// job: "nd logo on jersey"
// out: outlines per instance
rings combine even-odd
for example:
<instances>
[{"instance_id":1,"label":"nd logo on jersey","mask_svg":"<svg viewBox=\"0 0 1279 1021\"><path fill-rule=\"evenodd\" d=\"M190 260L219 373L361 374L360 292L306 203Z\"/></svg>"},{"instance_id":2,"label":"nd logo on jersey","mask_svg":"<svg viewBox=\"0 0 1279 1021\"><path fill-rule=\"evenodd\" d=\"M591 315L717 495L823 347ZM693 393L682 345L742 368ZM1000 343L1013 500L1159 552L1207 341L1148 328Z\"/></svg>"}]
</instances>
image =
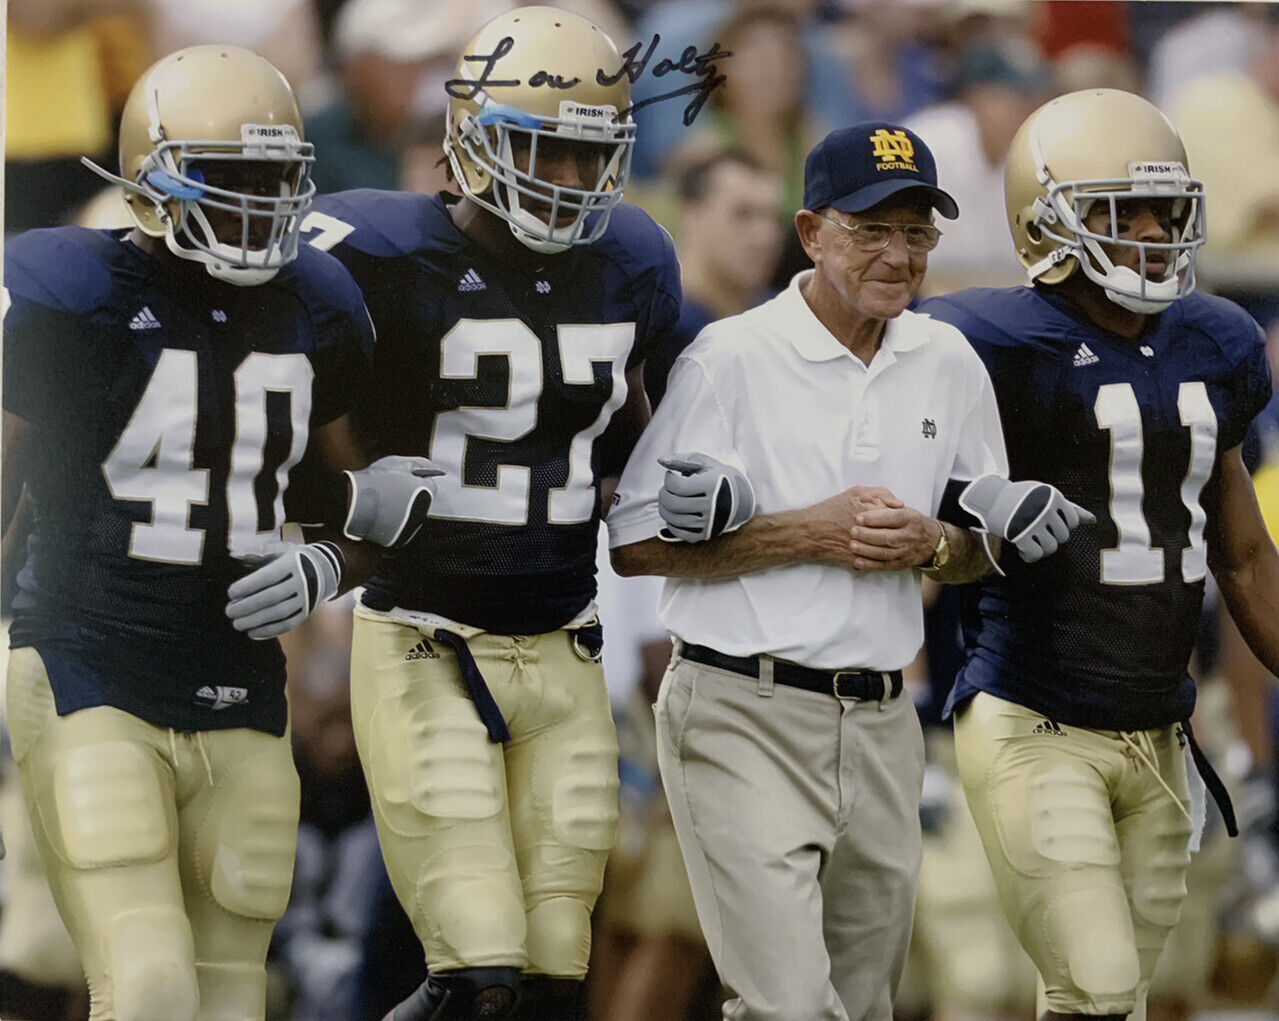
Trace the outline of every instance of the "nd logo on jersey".
<instances>
[{"instance_id":1,"label":"nd logo on jersey","mask_svg":"<svg viewBox=\"0 0 1279 1021\"><path fill-rule=\"evenodd\" d=\"M873 155L881 161L877 167L879 171L893 170L904 170L912 172L918 172L913 160L913 144L904 131L900 130L891 133L881 127L870 138L873 144Z\"/></svg>"}]
</instances>

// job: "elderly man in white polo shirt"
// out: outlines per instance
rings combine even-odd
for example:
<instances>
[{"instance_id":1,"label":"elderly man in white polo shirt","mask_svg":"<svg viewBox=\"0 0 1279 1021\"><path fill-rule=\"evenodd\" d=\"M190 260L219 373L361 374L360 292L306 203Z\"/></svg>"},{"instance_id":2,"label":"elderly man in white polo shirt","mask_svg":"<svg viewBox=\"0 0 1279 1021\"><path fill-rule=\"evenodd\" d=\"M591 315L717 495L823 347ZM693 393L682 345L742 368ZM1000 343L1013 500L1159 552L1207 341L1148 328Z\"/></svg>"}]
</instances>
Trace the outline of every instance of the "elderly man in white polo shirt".
<instances>
[{"instance_id":1,"label":"elderly man in white polo shirt","mask_svg":"<svg viewBox=\"0 0 1279 1021\"><path fill-rule=\"evenodd\" d=\"M921 846L918 813L924 751L919 723L900 676L923 642L919 568L948 583L974 580L992 567L988 538L937 520L938 510L961 499L993 535L1009 538L1027 560L1050 553L1079 520L1077 510L1048 485L1007 482L1005 452L992 385L981 362L957 329L908 312L940 233L931 223L933 210L954 219L956 203L938 187L932 156L916 136L892 124L871 123L832 133L809 154L797 231L816 269L798 275L783 294L755 309L710 325L676 361L664 399L624 472L607 524L618 573L666 575L659 615L678 642L657 703L660 767L703 928L721 978L732 992L723 1017L737 1021L887 1020L906 955Z\"/></svg>"}]
</instances>

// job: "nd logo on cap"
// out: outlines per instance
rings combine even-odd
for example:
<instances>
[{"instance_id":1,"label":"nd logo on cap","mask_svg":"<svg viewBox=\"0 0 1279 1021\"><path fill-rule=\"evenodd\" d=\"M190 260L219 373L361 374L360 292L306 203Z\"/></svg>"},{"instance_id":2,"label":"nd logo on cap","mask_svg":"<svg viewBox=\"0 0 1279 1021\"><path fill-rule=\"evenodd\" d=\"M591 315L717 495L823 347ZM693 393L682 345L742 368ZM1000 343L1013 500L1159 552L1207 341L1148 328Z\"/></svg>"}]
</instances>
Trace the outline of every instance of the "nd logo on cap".
<instances>
[{"instance_id":1,"label":"nd logo on cap","mask_svg":"<svg viewBox=\"0 0 1279 1021\"><path fill-rule=\"evenodd\" d=\"M880 128L869 137L873 147L873 154L880 161L877 167L878 171L903 170L917 173L918 169L913 161L914 153L913 143L902 129L893 132Z\"/></svg>"}]
</instances>

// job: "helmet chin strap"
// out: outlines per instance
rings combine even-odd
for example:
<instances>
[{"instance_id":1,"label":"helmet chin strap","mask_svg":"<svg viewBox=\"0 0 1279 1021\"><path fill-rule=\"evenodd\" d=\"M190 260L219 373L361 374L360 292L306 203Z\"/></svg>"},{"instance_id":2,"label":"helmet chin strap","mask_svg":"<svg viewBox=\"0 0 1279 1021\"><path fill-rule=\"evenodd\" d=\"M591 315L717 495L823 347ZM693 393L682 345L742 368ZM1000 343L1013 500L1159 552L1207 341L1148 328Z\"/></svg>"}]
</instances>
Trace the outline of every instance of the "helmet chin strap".
<instances>
[{"instance_id":1,"label":"helmet chin strap","mask_svg":"<svg viewBox=\"0 0 1279 1021\"><path fill-rule=\"evenodd\" d=\"M566 229L562 232L557 229L551 229L549 239L546 235L548 225L526 210L512 210L507 222L515 238L528 248L540 254L558 254L568 250L572 242L555 240L558 233L572 233L572 227Z\"/></svg>"},{"instance_id":2,"label":"helmet chin strap","mask_svg":"<svg viewBox=\"0 0 1279 1021\"><path fill-rule=\"evenodd\" d=\"M277 275L280 267L248 267L233 264L240 254L240 250L218 241L212 227L197 205L188 210L188 220L194 218L206 237L207 251L183 246L179 242L176 230L166 212L164 218L167 228L164 235L167 248L177 257L202 263L211 277L238 286L255 286L268 282ZM183 232L189 232L190 227L186 226Z\"/></svg>"},{"instance_id":3,"label":"helmet chin strap","mask_svg":"<svg viewBox=\"0 0 1279 1021\"><path fill-rule=\"evenodd\" d=\"M1078 258L1085 276L1101 287L1109 300L1123 308L1144 315L1157 314L1165 310L1179 298L1180 284L1174 267L1172 278L1159 281L1144 280L1137 272L1128 267L1115 265L1092 238L1084 238L1082 243L1087 252L1080 252Z\"/></svg>"}]
</instances>

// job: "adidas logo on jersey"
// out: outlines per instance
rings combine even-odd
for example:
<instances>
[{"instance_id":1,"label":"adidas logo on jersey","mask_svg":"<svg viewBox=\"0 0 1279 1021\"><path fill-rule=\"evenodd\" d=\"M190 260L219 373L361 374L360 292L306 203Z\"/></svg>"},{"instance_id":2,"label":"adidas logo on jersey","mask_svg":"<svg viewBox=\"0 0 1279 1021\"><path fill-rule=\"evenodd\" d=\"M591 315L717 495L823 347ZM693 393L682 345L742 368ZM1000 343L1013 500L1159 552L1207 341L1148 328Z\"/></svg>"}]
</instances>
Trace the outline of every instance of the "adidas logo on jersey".
<instances>
[{"instance_id":1,"label":"adidas logo on jersey","mask_svg":"<svg viewBox=\"0 0 1279 1021\"><path fill-rule=\"evenodd\" d=\"M422 640L410 651L405 655L404 660L409 661L433 659L439 659L439 653L436 652L427 641Z\"/></svg>"},{"instance_id":2,"label":"adidas logo on jersey","mask_svg":"<svg viewBox=\"0 0 1279 1021\"><path fill-rule=\"evenodd\" d=\"M1100 360L1090 349L1086 343L1082 343L1075 354L1073 361L1073 365L1077 367L1088 366L1096 363Z\"/></svg>"},{"instance_id":3,"label":"adidas logo on jersey","mask_svg":"<svg viewBox=\"0 0 1279 1021\"><path fill-rule=\"evenodd\" d=\"M132 319L129 324L130 330L149 330L158 328L162 325L152 312L148 306L144 306Z\"/></svg>"},{"instance_id":4,"label":"adidas logo on jersey","mask_svg":"<svg viewBox=\"0 0 1279 1021\"><path fill-rule=\"evenodd\" d=\"M208 708L215 710L221 710L229 707L246 703L248 698L248 692L246 688L226 686L203 686L196 692L196 697L208 703Z\"/></svg>"},{"instance_id":5,"label":"adidas logo on jersey","mask_svg":"<svg viewBox=\"0 0 1279 1021\"><path fill-rule=\"evenodd\" d=\"M463 275L458 284L458 292L478 292L486 289L486 285L475 270L471 268Z\"/></svg>"},{"instance_id":6,"label":"adidas logo on jersey","mask_svg":"<svg viewBox=\"0 0 1279 1021\"><path fill-rule=\"evenodd\" d=\"M1058 736L1066 736L1059 724L1049 719L1045 719L1031 730L1033 734L1044 734Z\"/></svg>"}]
</instances>

